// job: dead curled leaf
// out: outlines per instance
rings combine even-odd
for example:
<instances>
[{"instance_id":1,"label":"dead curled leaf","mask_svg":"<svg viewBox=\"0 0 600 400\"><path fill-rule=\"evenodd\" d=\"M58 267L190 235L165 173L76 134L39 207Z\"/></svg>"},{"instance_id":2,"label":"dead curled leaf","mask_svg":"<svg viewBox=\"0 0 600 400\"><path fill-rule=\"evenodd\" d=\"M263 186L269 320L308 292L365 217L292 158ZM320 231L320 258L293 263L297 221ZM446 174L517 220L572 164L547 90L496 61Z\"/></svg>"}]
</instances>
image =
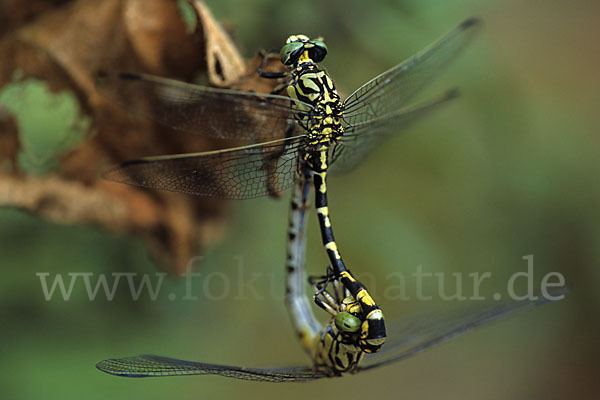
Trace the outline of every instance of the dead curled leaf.
<instances>
[{"instance_id":1,"label":"dead curled leaf","mask_svg":"<svg viewBox=\"0 0 600 400\"><path fill-rule=\"evenodd\" d=\"M232 41L228 36L223 29L215 20L212 14L203 2L194 0L193 5L205 33L205 51L209 78L212 84L219 86L226 87L238 81L246 69L245 63Z\"/></svg>"},{"instance_id":2,"label":"dead curled leaf","mask_svg":"<svg viewBox=\"0 0 600 400\"><path fill-rule=\"evenodd\" d=\"M131 117L96 91L95 78L100 71L143 72L189 81L203 70L213 85L239 88L269 93L277 82L256 77L260 55L246 64L229 38L202 2L190 2L196 12L197 24L193 32L185 25L175 0L97 0L45 1L39 0L18 8L14 0L0 5L0 21L12 21L0 30L0 70L0 89L13 79L15 71L21 71L23 80L32 77L45 81L52 92L68 91L76 95L82 113L92 117L93 134L73 151L61 159L59 170L54 174L36 178L24 174L17 163L18 141L18 121L0 110L0 171L0 206L27 209L43 218L66 224L88 224L115 232L136 234L141 237L158 260L172 272L181 273L200 247L214 243L220 237L227 204L222 201L140 189L101 180L101 174L110 165L141 156L199 151L219 147L222 143L197 136L176 133L149 120ZM270 70L281 70L281 63L272 63Z\"/></svg>"}]
</instances>

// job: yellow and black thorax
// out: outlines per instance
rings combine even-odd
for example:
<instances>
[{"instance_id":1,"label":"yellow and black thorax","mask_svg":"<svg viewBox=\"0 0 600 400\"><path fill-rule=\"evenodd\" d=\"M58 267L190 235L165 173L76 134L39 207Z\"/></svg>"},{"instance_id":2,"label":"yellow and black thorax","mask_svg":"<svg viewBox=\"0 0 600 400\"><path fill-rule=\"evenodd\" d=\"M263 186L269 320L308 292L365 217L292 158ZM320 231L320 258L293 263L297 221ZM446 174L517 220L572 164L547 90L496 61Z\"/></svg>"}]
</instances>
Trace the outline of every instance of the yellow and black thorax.
<instances>
[{"instance_id":1,"label":"yellow and black thorax","mask_svg":"<svg viewBox=\"0 0 600 400\"><path fill-rule=\"evenodd\" d=\"M318 64L325 56L327 52L326 44L320 40L312 40L304 35L292 35L287 40L281 51L281 59L284 64L289 65L291 69L290 76L286 89L289 97L300 101L294 103L294 107L302 112L295 115L296 122L306 131L308 152L318 152L325 151L343 135L343 128L341 123L343 108L341 100L333 82L325 70L320 68ZM313 163L308 160L314 170L322 170L321 160Z\"/></svg>"}]
</instances>

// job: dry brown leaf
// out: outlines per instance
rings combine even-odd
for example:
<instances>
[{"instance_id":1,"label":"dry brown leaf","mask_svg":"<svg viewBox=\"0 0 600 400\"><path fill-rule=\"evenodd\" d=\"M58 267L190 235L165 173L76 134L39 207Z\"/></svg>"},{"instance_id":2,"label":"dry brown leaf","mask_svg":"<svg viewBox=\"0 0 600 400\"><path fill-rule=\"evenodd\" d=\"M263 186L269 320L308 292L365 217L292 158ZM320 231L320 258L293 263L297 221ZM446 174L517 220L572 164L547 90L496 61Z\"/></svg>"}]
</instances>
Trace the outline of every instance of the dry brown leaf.
<instances>
[{"instance_id":1,"label":"dry brown leaf","mask_svg":"<svg viewBox=\"0 0 600 400\"><path fill-rule=\"evenodd\" d=\"M27 1L17 0L2 0L0 3L0 35L6 32L13 30L17 27L34 19L48 9L62 5L69 2L71 0L31 0Z\"/></svg>"},{"instance_id":2,"label":"dry brown leaf","mask_svg":"<svg viewBox=\"0 0 600 400\"><path fill-rule=\"evenodd\" d=\"M172 272L179 273L184 271L191 257L197 253L199 247L212 244L219 239L223 231L223 217L228 203L223 201L141 189L102 180L101 174L109 165L143 156L206 150L221 145L218 141L174 132L149 120L132 117L98 93L94 81L100 71L152 73L188 81L204 69L214 84L235 83L233 87L269 93L278 82L257 77L256 69L262 57L258 56L246 66L233 44L203 4L197 1L192 3L198 12L197 32L188 32L180 15L175 0L75 0L66 2L38 1L25 14L36 17L23 18L24 10L3 4L0 10L5 13L14 13L16 22L0 32L0 59L8 61L0 63L0 87L11 81L15 70L21 70L24 78L35 77L46 82L52 91L68 90L77 96L81 110L92 118L94 135L63 158L57 174L36 178L24 175L15 160L18 150L18 127L11 115L0 109L0 163L12 165L0 177L0 206L26 209L40 216L60 223L93 225L115 232L133 233L143 238L151 252ZM271 63L270 70L281 70L281 64ZM12 19L10 15L1 14L0 21ZM144 98L134 100L143 105Z\"/></svg>"},{"instance_id":3,"label":"dry brown leaf","mask_svg":"<svg viewBox=\"0 0 600 400\"><path fill-rule=\"evenodd\" d=\"M238 50L222 27L215 20L211 12L201 0L194 0L192 3L197 12L204 34L209 81L214 85L224 87L228 86L239 80L246 70L246 65Z\"/></svg>"}]
</instances>

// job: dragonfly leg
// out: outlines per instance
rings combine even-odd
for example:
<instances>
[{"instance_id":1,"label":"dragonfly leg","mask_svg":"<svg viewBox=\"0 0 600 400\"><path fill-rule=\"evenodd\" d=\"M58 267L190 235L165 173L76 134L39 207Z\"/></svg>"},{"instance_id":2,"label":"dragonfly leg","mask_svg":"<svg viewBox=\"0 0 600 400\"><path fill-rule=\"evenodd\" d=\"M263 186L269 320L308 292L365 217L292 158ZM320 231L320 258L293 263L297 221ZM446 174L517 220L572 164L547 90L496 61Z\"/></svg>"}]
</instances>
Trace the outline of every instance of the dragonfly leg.
<instances>
[{"instance_id":1,"label":"dragonfly leg","mask_svg":"<svg viewBox=\"0 0 600 400\"><path fill-rule=\"evenodd\" d=\"M337 306L332 306L330 303L330 299L325 296L319 297L320 296L315 294L314 296L313 294L313 300L315 304L319 307L324 310L332 316L334 317L338 314Z\"/></svg>"},{"instance_id":2,"label":"dragonfly leg","mask_svg":"<svg viewBox=\"0 0 600 400\"><path fill-rule=\"evenodd\" d=\"M277 79L286 78L289 74L285 72L272 72L264 71L263 69L266 62L271 56L270 54L266 54L263 52L262 54L263 58L259 66L257 71L259 76L263 78L270 79Z\"/></svg>"},{"instance_id":3,"label":"dragonfly leg","mask_svg":"<svg viewBox=\"0 0 600 400\"><path fill-rule=\"evenodd\" d=\"M309 277L309 281L315 292L313 299L315 304L329 313L334 316L340 311L340 304L341 304L339 296L337 292L335 292L336 287L334 284L334 294L332 295L327 289L330 283L335 283L333 272L330 268L327 268L328 275L324 276L313 276Z\"/></svg>"},{"instance_id":4,"label":"dragonfly leg","mask_svg":"<svg viewBox=\"0 0 600 400\"><path fill-rule=\"evenodd\" d=\"M332 270L330 266L326 266L326 275L312 275L308 277L308 282L314 289L320 293L326 290L329 284L335 281L335 275Z\"/></svg>"}]
</instances>

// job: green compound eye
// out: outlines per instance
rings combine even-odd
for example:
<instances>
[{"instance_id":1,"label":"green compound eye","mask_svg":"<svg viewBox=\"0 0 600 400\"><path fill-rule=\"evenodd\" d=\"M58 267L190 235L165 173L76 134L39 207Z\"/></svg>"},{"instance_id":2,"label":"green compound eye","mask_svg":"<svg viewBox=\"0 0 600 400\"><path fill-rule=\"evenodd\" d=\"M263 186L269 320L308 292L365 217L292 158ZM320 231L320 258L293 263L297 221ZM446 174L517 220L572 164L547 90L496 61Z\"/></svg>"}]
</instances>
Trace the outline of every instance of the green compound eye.
<instances>
[{"instance_id":1,"label":"green compound eye","mask_svg":"<svg viewBox=\"0 0 600 400\"><path fill-rule=\"evenodd\" d=\"M358 318L346 312L339 312L335 318L335 324L338 329L344 333L353 333L358 332L361 326L361 320Z\"/></svg>"},{"instance_id":2,"label":"green compound eye","mask_svg":"<svg viewBox=\"0 0 600 400\"><path fill-rule=\"evenodd\" d=\"M295 63L298 59L302 53L304 45L304 43L300 42L293 42L285 45L281 48L280 55L281 60L284 65L290 65Z\"/></svg>"},{"instance_id":3,"label":"green compound eye","mask_svg":"<svg viewBox=\"0 0 600 400\"><path fill-rule=\"evenodd\" d=\"M315 46L313 48L309 50L309 55L314 62L319 62L323 60L327 54L328 50L326 44L322 41L314 40L310 42Z\"/></svg>"},{"instance_id":4,"label":"green compound eye","mask_svg":"<svg viewBox=\"0 0 600 400\"><path fill-rule=\"evenodd\" d=\"M324 48L325 50L326 51L327 51L327 47L325 43L326 42L324 42L320 40L313 40L311 41L315 46Z\"/></svg>"}]
</instances>

